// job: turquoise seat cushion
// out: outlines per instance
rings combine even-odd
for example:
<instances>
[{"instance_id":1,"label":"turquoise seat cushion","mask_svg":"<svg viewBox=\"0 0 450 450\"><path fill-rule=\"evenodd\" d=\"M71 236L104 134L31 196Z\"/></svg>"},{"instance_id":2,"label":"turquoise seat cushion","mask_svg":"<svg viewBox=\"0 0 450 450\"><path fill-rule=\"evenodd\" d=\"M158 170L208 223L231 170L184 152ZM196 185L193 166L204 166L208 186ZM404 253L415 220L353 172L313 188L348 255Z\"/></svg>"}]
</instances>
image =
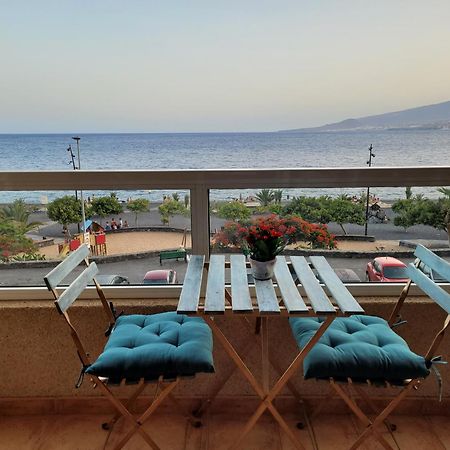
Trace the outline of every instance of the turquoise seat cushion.
<instances>
[{"instance_id":1,"label":"turquoise seat cushion","mask_svg":"<svg viewBox=\"0 0 450 450\"><path fill-rule=\"evenodd\" d=\"M162 376L167 379L172 379L178 376L192 376L200 372L210 373L214 371L212 352L213 342L210 327L200 318L190 317L172 312L150 315L131 315L119 317L106 345L104 350L95 362L87 368L86 373L109 378L113 383L125 378L129 381L136 381L140 379L153 380Z\"/></svg>"},{"instance_id":2,"label":"turquoise seat cushion","mask_svg":"<svg viewBox=\"0 0 450 450\"><path fill-rule=\"evenodd\" d=\"M391 329L384 319L372 316L355 315L347 318L336 318L305 359L303 365L305 378L328 378L332 377L338 380L346 379L379 381L388 380L394 383L411 378L426 377L430 372L423 357L412 352L405 341ZM324 318L290 318L290 326L299 348L303 348L318 329Z\"/></svg>"}]
</instances>

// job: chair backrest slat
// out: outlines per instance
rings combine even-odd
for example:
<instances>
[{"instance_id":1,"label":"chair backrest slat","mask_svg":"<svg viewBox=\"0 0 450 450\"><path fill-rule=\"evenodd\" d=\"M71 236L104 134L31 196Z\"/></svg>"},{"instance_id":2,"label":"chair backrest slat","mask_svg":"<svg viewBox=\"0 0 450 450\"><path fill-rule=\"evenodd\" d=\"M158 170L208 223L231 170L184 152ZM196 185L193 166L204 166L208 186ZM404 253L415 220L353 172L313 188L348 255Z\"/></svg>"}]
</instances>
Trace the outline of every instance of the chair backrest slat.
<instances>
[{"instance_id":1,"label":"chair backrest slat","mask_svg":"<svg viewBox=\"0 0 450 450\"><path fill-rule=\"evenodd\" d=\"M441 277L445 278L450 283L450 263L449 263L428 249L421 245L417 245L415 252L415 256L428 266L434 271L438 273Z\"/></svg>"},{"instance_id":2,"label":"chair backrest slat","mask_svg":"<svg viewBox=\"0 0 450 450\"><path fill-rule=\"evenodd\" d=\"M76 267L85 259L89 256L89 249L87 245L82 245L74 252L73 252L63 261L49 273L43 278L49 290L55 289L58 285L65 277L69 275L72 270Z\"/></svg>"},{"instance_id":3,"label":"chair backrest slat","mask_svg":"<svg viewBox=\"0 0 450 450\"><path fill-rule=\"evenodd\" d=\"M97 265L93 261L70 285L59 297L55 302L62 313L66 311L79 296L93 279L98 272Z\"/></svg>"},{"instance_id":4,"label":"chair backrest slat","mask_svg":"<svg viewBox=\"0 0 450 450\"><path fill-rule=\"evenodd\" d=\"M449 294L420 270L416 268L414 264L410 263L407 268L408 277L425 293L444 309L450 315L450 294Z\"/></svg>"}]
</instances>

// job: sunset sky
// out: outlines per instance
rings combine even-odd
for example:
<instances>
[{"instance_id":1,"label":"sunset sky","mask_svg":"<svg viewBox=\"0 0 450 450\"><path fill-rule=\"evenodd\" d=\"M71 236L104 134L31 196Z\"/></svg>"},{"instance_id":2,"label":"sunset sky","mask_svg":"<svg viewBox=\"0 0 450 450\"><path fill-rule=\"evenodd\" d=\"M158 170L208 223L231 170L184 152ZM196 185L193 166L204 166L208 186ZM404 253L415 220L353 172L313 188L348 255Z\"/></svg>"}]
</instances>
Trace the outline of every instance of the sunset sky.
<instances>
[{"instance_id":1,"label":"sunset sky","mask_svg":"<svg viewBox=\"0 0 450 450\"><path fill-rule=\"evenodd\" d=\"M38 2L0 0L0 41L1 69L0 132L171 132L264 131L320 125L344 119L398 110L450 100L450 1L345 1L179 1L55 1L43 0Z\"/></svg>"}]
</instances>

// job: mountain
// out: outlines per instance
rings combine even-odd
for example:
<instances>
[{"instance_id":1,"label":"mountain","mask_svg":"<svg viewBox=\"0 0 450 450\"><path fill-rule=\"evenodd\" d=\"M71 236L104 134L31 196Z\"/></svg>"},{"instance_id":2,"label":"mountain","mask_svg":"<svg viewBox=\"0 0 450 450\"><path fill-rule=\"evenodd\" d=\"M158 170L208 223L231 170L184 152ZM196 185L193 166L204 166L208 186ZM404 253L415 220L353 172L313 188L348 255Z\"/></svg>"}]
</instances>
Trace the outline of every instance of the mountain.
<instances>
[{"instance_id":1,"label":"mountain","mask_svg":"<svg viewBox=\"0 0 450 450\"><path fill-rule=\"evenodd\" d=\"M286 130L281 130L281 132L327 131L358 130L411 128L432 129L450 128L450 101L446 101L441 103L382 114L369 116L353 119L348 119L338 122L317 127Z\"/></svg>"}]
</instances>

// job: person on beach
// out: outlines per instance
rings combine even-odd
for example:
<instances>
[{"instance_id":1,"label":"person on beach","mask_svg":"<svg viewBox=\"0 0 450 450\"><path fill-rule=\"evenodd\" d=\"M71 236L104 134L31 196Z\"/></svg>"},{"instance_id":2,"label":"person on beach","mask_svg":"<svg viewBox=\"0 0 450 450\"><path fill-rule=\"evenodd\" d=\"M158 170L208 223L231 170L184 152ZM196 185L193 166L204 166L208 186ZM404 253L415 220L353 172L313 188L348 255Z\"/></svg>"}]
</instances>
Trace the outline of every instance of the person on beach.
<instances>
[{"instance_id":1,"label":"person on beach","mask_svg":"<svg viewBox=\"0 0 450 450\"><path fill-rule=\"evenodd\" d=\"M126 219L124 222L124 225L122 225L126 228L128 228L128 223Z\"/></svg>"},{"instance_id":2,"label":"person on beach","mask_svg":"<svg viewBox=\"0 0 450 450\"><path fill-rule=\"evenodd\" d=\"M112 218L111 222L111 226L112 230L116 230L117 228L117 224L114 218Z\"/></svg>"},{"instance_id":3,"label":"person on beach","mask_svg":"<svg viewBox=\"0 0 450 450\"><path fill-rule=\"evenodd\" d=\"M119 230L121 228L123 228L123 223L122 218L119 218L119 222L118 226Z\"/></svg>"},{"instance_id":4,"label":"person on beach","mask_svg":"<svg viewBox=\"0 0 450 450\"><path fill-rule=\"evenodd\" d=\"M106 221L105 230L109 231L110 229L111 231L111 225L110 227L109 221Z\"/></svg>"}]
</instances>

